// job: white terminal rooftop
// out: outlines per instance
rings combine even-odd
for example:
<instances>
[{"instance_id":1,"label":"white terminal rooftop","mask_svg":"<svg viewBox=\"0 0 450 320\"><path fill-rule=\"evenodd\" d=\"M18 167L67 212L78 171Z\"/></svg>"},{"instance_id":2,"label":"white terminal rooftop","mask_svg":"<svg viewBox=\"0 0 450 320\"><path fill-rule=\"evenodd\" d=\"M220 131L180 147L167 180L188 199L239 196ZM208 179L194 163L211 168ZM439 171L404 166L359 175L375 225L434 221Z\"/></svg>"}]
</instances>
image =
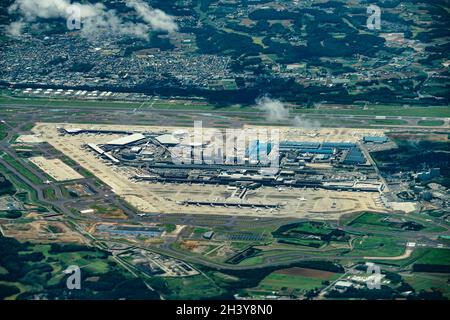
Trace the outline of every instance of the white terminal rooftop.
<instances>
[{"instance_id":1,"label":"white terminal rooftop","mask_svg":"<svg viewBox=\"0 0 450 320\"><path fill-rule=\"evenodd\" d=\"M93 150L101 155L104 154L105 151L96 145L97 144L92 143L88 143L87 146Z\"/></svg>"},{"instance_id":2,"label":"white terminal rooftop","mask_svg":"<svg viewBox=\"0 0 450 320\"><path fill-rule=\"evenodd\" d=\"M156 140L162 144L173 145L179 144L180 142L181 141L172 135L170 134L164 134L157 137L156 136Z\"/></svg>"},{"instance_id":3,"label":"white terminal rooftop","mask_svg":"<svg viewBox=\"0 0 450 320\"><path fill-rule=\"evenodd\" d=\"M341 287L348 288L353 286L353 283L348 281L340 280L335 283L335 287Z\"/></svg>"},{"instance_id":4,"label":"white terminal rooftop","mask_svg":"<svg viewBox=\"0 0 450 320\"><path fill-rule=\"evenodd\" d=\"M67 133L72 134L78 133L84 130L80 128L64 128L64 129Z\"/></svg>"},{"instance_id":5,"label":"white terminal rooftop","mask_svg":"<svg viewBox=\"0 0 450 320\"><path fill-rule=\"evenodd\" d=\"M145 139L145 137L143 134L139 133L135 133L128 136L122 137L111 141L106 144L109 145L115 145L122 146L139 141Z\"/></svg>"}]
</instances>

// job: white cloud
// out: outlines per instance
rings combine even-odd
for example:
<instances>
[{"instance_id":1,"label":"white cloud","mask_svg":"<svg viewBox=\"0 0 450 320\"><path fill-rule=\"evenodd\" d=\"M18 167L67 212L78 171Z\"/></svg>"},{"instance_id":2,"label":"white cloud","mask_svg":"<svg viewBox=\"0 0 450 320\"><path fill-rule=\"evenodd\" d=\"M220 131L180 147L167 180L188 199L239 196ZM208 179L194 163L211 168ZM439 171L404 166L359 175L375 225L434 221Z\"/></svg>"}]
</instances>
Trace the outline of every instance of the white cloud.
<instances>
[{"instance_id":1,"label":"white cloud","mask_svg":"<svg viewBox=\"0 0 450 320\"><path fill-rule=\"evenodd\" d=\"M20 36L22 33L22 31L26 24L22 20L18 20L20 21L12 22L7 28L7 33L10 35L14 37Z\"/></svg>"},{"instance_id":2,"label":"white cloud","mask_svg":"<svg viewBox=\"0 0 450 320\"><path fill-rule=\"evenodd\" d=\"M305 117L296 115L298 116L295 116L292 122L293 124L293 126L306 129L319 129L321 126L319 121L315 120L306 119Z\"/></svg>"},{"instance_id":3,"label":"white cloud","mask_svg":"<svg viewBox=\"0 0 450 320\"><path fill-rule=\"evenodd\" d=\"M316 129L320 128L320 122L313 120L309 120L304 117L296 115L294 118L291 118L289 109L288 109L281 100L273 99L267 96L262 97L257 99L256 102L259 109L265 112L267 121L272 122L285 122L295 127L303 128L308 129Z\"/></svg>"},{"instance_id":4,"label":"white cloud","mask_svg":"<svg viewBox=\"0 0 450 320\"><path fill-rule=\"evenodd\" d=\"M20 13L26 21L33 21L37 18L49 19L50 18L67 18L68 14L68 8L71 6L75 7L80 10L82 18L91 17L101 14L105 11L105 6L100 3L94 5L90 4L83 4L76 2L72 4L69 0L42 0L38 1L32 0L16 0L9 8L9 13Z\"/></svg>"},{"instance_id":5,"label":"white cloud","mask_svg":"<svg viewBox=\"0 0 450 320\"><path fill-rule=\"evenodd\" d=\"M56 18L67 19L71 16L71 9L75 9L80 15L82 26L81 33L87 37L93 37L104 34L127 35L148 39L150 30L173 32L177 30L177 26L172 17L157 9L152 9L146 4L140 1L128 1L127 5L135 10L138 15L145 23L140 23L126 22L117 14L115 10L108 10L102 3L92 4L82 4L78 2L72 2L69 0L16 0L9 8L9 14L18 14L22 17L17 22L13 22L9 27L11 35L19 35L26 23L34 22L37 18L46 19Z\"/></svg>"},{"instance_id":6,"label":"white cloud","mask_svg":"<svg viewBox=\"0 0 450 320\"><path fill-rule=\"evenodd\" d=\"M278 122L286 120L289 118L289 111L284 105L281 101L270 98L266 96L257 99L256 103L258 108L266 113L266 117L268 121L274 122Z\"/></svg>"},{"instance_id":7,"label":"white cloud","mask_svg":"<svg viewBox=\"0 0 450 320\"><path fill-rule=\"evenodd\" d=\"M152 8L147 4L140 1L135 0L127 1L127 6L134 8L138 14L144 21L150 25L153 30L162 31L175 32L178 28L173 18L161 10Z\"/></svg>"}]
</instances>

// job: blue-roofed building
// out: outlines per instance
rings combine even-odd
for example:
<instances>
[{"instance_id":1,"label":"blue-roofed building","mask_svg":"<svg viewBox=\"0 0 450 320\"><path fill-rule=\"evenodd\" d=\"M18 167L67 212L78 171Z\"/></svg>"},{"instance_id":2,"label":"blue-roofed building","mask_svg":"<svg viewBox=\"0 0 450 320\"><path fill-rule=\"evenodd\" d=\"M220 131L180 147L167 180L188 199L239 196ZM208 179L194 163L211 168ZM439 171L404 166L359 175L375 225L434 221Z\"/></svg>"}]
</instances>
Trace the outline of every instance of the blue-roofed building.
<instances>
[{"instance_id":1,"label":"blue-roofed building","mask_svg":"<svg viewBox=\"0 0 450 320\"><path fill-rule=\"evenodd\" d=\"M322 143L322 148L332 148L343 149L347 149L356 147L356 145L355 143L347 142L326 142Z\"/></svg>"},{"instance_id":2,"label":"blue-roofed building","mask_svg":"<svg viewBox=\"0 0 450 320\"><path fill-rule=\"evenodd\" d=\"M300 141L302 142L296 141L284 141L280 142L280 148L291 148L295 149L302 148L318 148L320 147L320 143L314 142L306 142Z\"/></svg>"},{"instance_id":3,"label":"blue-roofed building","mask_svg":"<svg viewBox=\"0 0 450 320\"><path fill-rule=\"evenodd\" d=\"M99 225L98 230L102 232L107 232L114 235L121 236L139 236L156 237L160 237L162 233L162 228L156 227L146 227L122 226Z\"/></svg>"},{"instance_id":4,"label":"blue-roofed building","mask_svg":"<svg viewBox=\"0 0 450 320\"><path fill-rule=\"evenodd\" d=\"M379 144L386 143L388 140L389 139L385 136L364 136L363 139L364 142L367 143L381 143Z\"/></svg>"},{"instance_id":5,"label":"blue-roofed building","mask_svg":"<svg viewBox=\"0 0 450 320\"><path fill-rule=\"evenodd\" d=\"M366 160L363 153L357 148L356 147L348 150L348 151L343 162L345 164L350 164L354 165L355 164L362 164L366 163Z\"/></svg>"},{"instance_id":6,"label":"blue-roofed building","mask_svg":"<svg viewBox=\"0 0 450 320\"><path fill-rule=\"evenodd\" d=\"M260 152L263 151L267 154L266 155L270 154L270 153L272 149L272 145L269 141L268 143L264 142L260 142L259 140L255 140L250 142L248 147L246 151L246 157L247 157L251 160L260 160Z\"/></svg>"}]
</instances>

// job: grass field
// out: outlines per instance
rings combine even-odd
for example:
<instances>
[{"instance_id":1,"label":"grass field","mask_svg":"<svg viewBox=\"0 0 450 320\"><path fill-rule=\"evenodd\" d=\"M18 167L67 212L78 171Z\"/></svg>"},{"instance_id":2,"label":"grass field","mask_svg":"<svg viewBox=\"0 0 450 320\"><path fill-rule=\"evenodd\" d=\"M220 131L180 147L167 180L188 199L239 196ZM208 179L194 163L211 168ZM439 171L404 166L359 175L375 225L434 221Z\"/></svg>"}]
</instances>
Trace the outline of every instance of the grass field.
<instances>
[{"instance_id":1,"label":"grass field","mask_svg":"<svg viewBox=\"0 0 450 320\"><path fill-rule=\"evenodd\" d=\"M322 240L321 237L330 234L333 230L326 225L326 224L321 223L303 222L301 223L291 224L282 226L278 229L272 233L273 237L277 239L279 243L286 243L291 244L318 248L326 244L326 241ZM315 238L310 238L310 236L315 236Z\"/></svg>"},{"instance_id":2,"label":"grass field","mask_svg":"<svg viewBox=\"0 0 450 320\"><path fill-rule=\"evenodd\" d=\"M6 270L4 267L0 266L0 275L3 275L8 274L7 268Z\"/></svg>"},{"instance_id":3,"label":"grass field","mask_svg":"<svg viewBox=\"0 0 450 320\"><path fill-rule=\"evenodd\" d=\"M238 264L241 266L246 266L259 265L263 263L264 261L264 257L262 256L255 256L253 257L247 258L243 260Z\"/></svg>"},{"instance_id":4,"label":"grass field","mask_svg":"<svg viewBox=\"0 0 450 320\"><path fill-rule=\"evenodd\" d=\"M423 256L416 260L416 263L421 264L431 264L446 265L450 265L450 249L429 249Z\"/></svg>"},{"instance_id":5,"label":"grass field","mask_svg":"<svg viewBox=\"0 0 450 320\"><path fill-rule=\"evenodd\" d=\"M56 200L56 198L55 191L51 188L45 188L43 191L44 194L44 198L50 200Z\"/></svg>"},{"instance_id":6,"label":"grass field","mask_svg":"<svg viewBox=\"0 0 450 320\"><path fill-rule=\"evenodd\" d=\"M37 198L36 191L30 187L24 182L18 178L13 175L6 167L1 164L0 165L0 171L4 174L6 174L9 181L13 184L15 188L29 193L31 200L36 200L37 202Z\"/></svg>"},{"instance_id":7,"label":"grass field","mask_svg":"<svg viewBox=\"0 0 450 320\"><path fill-rule=\"evenodd\" d=\"M287 244L298 245L308 247L318 248L324 245L325 243L324 241L311 239L299 239L291 238L287 238L285 239L279 239L279 243Z\"/></svg>"},{"instance_id":8,"label":"grass field","mask_svg":"<svg viewBox=\"0 0 450 320\"><path fill-rule=\"evenodd\" d=\"M53 276L46 284L51 285L57 284L60 280L62 272L68 265L76 265L85 270L96 273L105 273L109 271L108 261L111 261L111 258L105 258L104 254L99 252L87 252L83 251L73 252L49 253L50 245L41 244L43 245L33 245L33 252L42 252L53 269Z\"/></svg>"},{"instance_id":9,"label":"grass field","mask_svg":"<svg viewBox=\"0 0 450 320\"><path fill-rule=\"evenodd\" d=\"M79 173L86 178L94 178L95 176L94 174L87 170L81 167L78 170Z\"/></svg>"},{"instance_id":10,"label":"grass field","mask_svg":"<svg viewBox=\"0 0 450 320\"><path fill-rule=\"evenodd\" d=\"M208 230L210 229L198 227L194 229L193 232L197 234L202 234L211 230Z\"/></svg>"},{"instance_id":11,"label":"grass field","mask_svg":"<svg viewBox=\"0 0 450 320\"><path fill-rule=\"evenodd\" d=\"M401 228L401 224L392 223L388 221L384 221L384 219L389 217L389 215L376 213L367 212L358 216L352 220L346 223L348 224L346 225L356 228L376 230L397 231L406 231ZM412 217L408 217L408 219L404 222L414 222L419 224L423 226L423 230L434 232L440 232L445 231L445 228L438 226L432 225L431 223L425 222L420 219L413 219Z\"/></svg>"},{"instance_id":12,"label":"grass field","mask_svg":"<svg viewBox=\"0 0 450 320\"><path fill-rule=\"evenodd\" d=\"M285 269L274 272L270 274L261 281L257 287L247 290L251 293L264 293L266 294L294 292L298 294L301 294L311 290L323 288L325 286L324 282L327 281L331 282L337 279L341 275L336 273L324 272L318 270L304 269L299 271L309 271L302 275L302 272L293 272L297 270L294 270Z\"/></svg>"},{"instance_id":13,"label":"grass field","mask_svg":"<svg viewBox=\"0 0 450 320\"><path fill-rule=\"evenodd\" d=\"M387 217L388 217L388 215L375 213L366 212L358 216L352 220L347 223L348 226L357 227L379 226L380 226L384 227L385 225L381 220Z\"/></svg>"},{"instance_id":14,"label":"grass field","mask_svg":"<svg viewBox=\"0 0 450 320\"><path fill-rule=\"evenodd\" d=\"M260 283L259 287L264 290L278 291L282 288L299 289L303 291L310 290L316 288L320 288L323 280L301 276L295 276L280 274L273 273L268 276Z\"/></svg>"},{"instance_id":15,"label":"grass field","mask_svg":"<svg viewBox=\"0 0 450 320\"><path fill-rule=\"evenodd\" d=\"M7 135L7 130L6 126L2 123L0 123L0 141L4 139Z\"/></svg>"},{"instance_id":16,"label":"grass field","mask_svg":"<svg viewBox=\"0 0 450 320\"><path fill-rule=\"evenodd\" d=\"M4 160L21 174L33 183L37 185L43 184L43 181L24 166L19 162L15 159L7 154L3 153L1 156Z\"/></svg>"},{"instance_id":17,"label":"grass field","mask_svg":"<svg viewBox=\"0 0 450 320\"><path fill-rule=\"evenodd\" d=\"M6 258L0 259L0 264L12 277L0 282L4 287L9 286L17 288L14 294L6 294L6 298L14 299L21 293L20 299L36 299L36 294L42 295L51 300L60 298L77 299L83 299L116 300L126 295L153 299L158 296L137 280L115 262L111 255L103 251L77 245L20 243L11 239L0 237L0 244ZM80 268L82 276L82 289L69 296L65 284L67 276L63 271L70 265L76 265ZM130 292L126 293L128 287Z\"/></svg>"},{"instance_id":18,"label":"grass field","mask_svg":"<svg viewBox=\"0 0 450 320\"><path fill-rule=\"evenodd\" d=\"M371 105L364 109L362 107L342 108L329 108L325 107L316 109L295 109L294 112L303 113L331 114L354 115L362 115L369 116L367 115L380 116L401 116L424 117L434 117L443 118L450 117L450 108L443 106L415 107L407 107L392 105Z\"/></svg>"},{"instance_id":19,"label":"grass field","mask_svg":"<svg viewBox=\"0 0 450 320\"><path fill-rule=\"evenodd\" d=\"M397 119L376 119L374 120L370 120L366 121L370 124L379 125L406 125L408 124L406 121Z\"/></svg>"},{"instance_id":20,"label":"grass field","mask_svg":"<svg viewBox=\"0 0 450 320\"><path fill-rule=\"evenodd\" d=\"M167 299L187 299L191 300L200 299L204 299L216 297L224 293L224 290L220 289L212 280L203 275L198 275L194 276L186 277L164 278L168 288L168 292Z\"/></svg>"},{"instance_id":21,"label":"grass field","mask_svg":"<svg viewBox=\"0 0 450 320\"><path fill-rule=\"evenodd\" d=\"M418 125L423 126L442 126L444 123L444 121L440 120L419 120L417 123Z\"/></svg>"},{"instance_id":22,"label":"grass field","mask_svg":"<svg viewBox=\"0 0 450 320\"><path fill-rule=\"evenodd\" d=\"M396 238L384 236L365 236L354 241L354 249L348 255L357 256L398 256L403 254L405 250L405 244L400 240Z\"/></svg>"},{"instance_id":23,"label":"grass field","mask_svg":"<svg viewBox=\"0 0 450 320\"><path fill-rule=\"evenodd\" d=\"M294 228L289 231L300 232L304 232L312 234L320 235L324 235L328 234L333 230L329 228L324 224L318 223L304 222L306 223L301 223L299 224Z\"/></svg>"},{"instance_id":24,"label":"grass field","mask_svg":"<svg viewBox=\"0 0 450 320\"><path fill-rule=\"evenodd\" d=\"M441 291L445 297L450 298L450 287L448 283L450 280L450 275L440 275L423 273L419 274L415 274L413 275L403 276L404 281L410 285L418 292L422 290L428 291L432 288L436 290Z\"/></svg>"},{"instance_id":25,"label":"grass field","mask_svg":"<svg viewBox=\"0 0 450 320\"><path fill-rule=\"evenodd\" d=\"M410 256L404 259L398 260L382 260L384 259L375 260L372 262L383 265L388 265L396 267L405 268L411 265L418 259L424 255L428 249L420 248L418 248L413 251Z\"/></svg>"},{"instance_id":26,"label":"grass field","mask_svg":"<svg viewBox=\"0 0 450 320\"><path fill-rule=\"evenodd\" d=\"M16 176L8 169L1 164L0 165L0 172L6 175L8 179L14 186L19 193L16 193L16 197L21 199L21 201L26 202L31 202L34 204L40 205L45 207L46 205L40 202L37 195L36 191L30 186L22 180Z\"/></svg>"},{"instance_id":27,"label":"grass field","mask_svg":"<svg viewBox=\"0 0 450 320\"><path fill-rule=\"evenodd\" d=\"M21 130L26 131L30 131L34 126L34 124L32 123L28 123L24 125L21 128Z\"/></svg>"}]
</instances>

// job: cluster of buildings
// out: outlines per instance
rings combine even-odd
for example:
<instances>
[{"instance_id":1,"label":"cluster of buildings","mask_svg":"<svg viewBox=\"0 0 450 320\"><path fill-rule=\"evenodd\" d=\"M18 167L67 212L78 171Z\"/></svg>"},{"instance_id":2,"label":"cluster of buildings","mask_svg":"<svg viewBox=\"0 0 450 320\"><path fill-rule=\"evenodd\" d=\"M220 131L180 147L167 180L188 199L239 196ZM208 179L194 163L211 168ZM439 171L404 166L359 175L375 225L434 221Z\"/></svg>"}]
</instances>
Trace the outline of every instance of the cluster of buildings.
<instances>
[{"instance_id":1,"label":"cluster of buildings","mask_svg":"<svg viewBox=\"0 0 450 320\"><path fill-rule=\"evenodd\" d=\"M290 63L278 63L276 59L266 59L257 65L245 65L241 71L231 70L230 65L235 61L225 53L217 54L203 54L197 49L195 32L179 32L174 35L163 35L159 40L167 45L160 46L134 39L123 41L106 36L92 41L70 32L45 36L25 35L18 41L11 41L0 53L0 80L17 86L30 86L34 89L23 91L27 95L38 95L59 96L82 99L86 96L99 99L112 95L110 89L120 90L145 86L165 86L185 88L220 89L237 88L236 80L244 86L254 86L261 77L284 78L294 79L305 86L314 85L331 86L344 85L350 91L358 92L365 88L357 82L386 81L415 77L417 73L417 61L427 58L428 53L424 50L424 46L414 40L405 41L401 24L384 21L382 27L390 32L381 34L386 40L388 46L409 47L399 55L392 56L384 51L378 55L375 62L370 58L357 54L343 58L321 58L324 63L314 64L301 61ZM256 10L272 9L280 11L294 12L300 9L318 9L312 2L298 2L244 3L221 1L209 3L208 16L211 24L220 29L234 29L232 23L248 21L249 14ZM285 34L277 34L270 37L275 42L305 45L305 35L293 34L291 30ZM175 17L180 28L201 29L204 23L195 15L186 15ZM41 92L34 90L40 86L59 89L82 88L81 92ZM249 32L248 36L254 38L257 43L267 35ZM194 11L193 4L189 1L174 6L186 7ZM325 14L334 14L334 8L323 8ZM342 72L335 70L329 65L342 65ZM427 94L417 92L417 98L428 97ZM424 82L431 81L434 76L433 72L429 72L429 77ZM91 88L91 91L101 90L105 92L87 92L85 88ZM231 87L225 83L232 83Z\"/></svg>"},{"instance_id":2,"label":"cluster of buildings","mask_svg":"<svg viewBox=\"0 0 450 320\"><path fill-rule=\"evenodd\" d=\"M53 88L35 86L37 87L30 88L32 87L8 89L12 96L28 97L69 99L84 100L97 100L120 101L125 101L148 102L151 97L143 93L127 92L122 92L90 89L92 90L84 90L70 89L56 86Z\"/></svg>"},{"instance_id":3,"label":"cluster of buildings","mask_svg":"<svg viewBox=\"0 0 450 320\"><path fill-rule=\"evenodd\" d=\"M156 73L163 70L179 82L183 86L187 86L203 88L210 88L215 80L229 79L230 78L234 79L235 74L230 71L229 66L231 57L206 54L201 54L178 52L164 52L155 52L150 54L142 55L142 59L146 64L146 68Z\"/></svg>"},{"instance_id":4,"label":"cluster of buildings","mask_svg":"<svg viewBox=\"0 0 450 320\"><path fill-rule=\"evenodd\" d=\"M427 182L431 180L440 176L440 168L430 168L429 170L417 172L414 176L415 179L420 182Z\"/></svg>"},{"instance_id":5,"label":"cluster of buildings","mask_svg":"<svg viewBox=\"0 0 450 320\"><path fill-rule=\"evenodd\" d=\"M236 189L236 197L243 198L247 189L255 189L263 186L299 188L308 187L338 190L380 192L384 187L376 173L356 142L348 142L281 141L277 147L270 141L251 140L243 146L242 152L238 151L231 157L220 152L212 156L223 161L208 161L211 154L206 152L210 147L211 141L201 142L186 142L186 136L190 135L187 131L179 130L171 134L152 132L135 132L119 130L60 129L61 134L120 134L124 136L101 144L89 143L83 146L111 165L137 168L139 173L133 176L135 180L165 183L186 183L222 185ZM186 150L181 159L180 154L173 151L181 146ZM196 201L185 205L207 205L210 203L200 203ZM274 152L278 152L278 157L273 157ZM267 162L260 158L265 157Z\"/></svg>"},{"instance_id":6,"label":"cluster of buildings","mask_svg":"<svg viewBox=\"0 0 450 320\"><path fill-rule=\"evenodd\" d=\"M0 211L21 211L25 210L25 208L21 202L16 200L15 198L9 195L5 195L0 197Z\"/></svg>"},{"instance_id":7,"label":"cluster of buildings","mask_svg":"<svg viewBox=\"0 0 450 320\"><path fill-rule=\"evenodd\" d=\"M110 236L115 237L134 237L143 236L153 238L159 238L164 230L162 227L156 227L130 226L126 226L110 225L102 224L96 227L96 231L102 233L106 233Z\"/></svg>"},{"instance_id":8,"label":"cluster of buildings","mask_svg":"<svg viewBox=\"0 0 450 320\"><path fill-rule=\"evenodd\" d=\"M336 161L344 165L364 165L368 162L365 157L358 147L356 143L340 142L325 142L321 143L315 142L303 142L285 141L280 143L280 152L286 152L286 163L289 165L294 165L298 164L300 165L305 162L312 162L310 161L323 162Z\"/></svg>"},{"instance_id":9,"label":"cluster of buildings","mask_svg":"<svg viewBox=\"0 0 450 320\"><path fill-rule=\"evenodd\" d=\"M234 78L234 74L229 70L230 57L195 53L181 49L164 51L157 49L142 50L135 53L127 51L127 47L111 39L97 39L94 44L81 37L70 34L55 34L41 38L33 36L27 37L22 41L13 41L0 52L0 80L17 85L28 85L32 87L15 94L55 96L81 98L89 94L94 98L102 98L101 94L112 95L113 93L107 90L92 92L101 88L130 88L145 84L156 84L160 83L194 87L208 89L213 80ZM91 91L83 90L66 91L66 88L92 88ZM42 91L41 87L58 89Z\"/></svg>"},{"instance_id":10,"label":"cluster of buildings","mask_svg":"<svg viewBox=\"0 0 450 320\"><path fill-rule=\"evenodd\" d=\"M147 251L138 248L134 248L130 250L123 250L118 254L120 258L128 261L133 265L141 272L149 276L176 277L181 277L197 275L200 273L191 266L183 261L175 259L170 257Z\"/></svg>"}]
</instances>

